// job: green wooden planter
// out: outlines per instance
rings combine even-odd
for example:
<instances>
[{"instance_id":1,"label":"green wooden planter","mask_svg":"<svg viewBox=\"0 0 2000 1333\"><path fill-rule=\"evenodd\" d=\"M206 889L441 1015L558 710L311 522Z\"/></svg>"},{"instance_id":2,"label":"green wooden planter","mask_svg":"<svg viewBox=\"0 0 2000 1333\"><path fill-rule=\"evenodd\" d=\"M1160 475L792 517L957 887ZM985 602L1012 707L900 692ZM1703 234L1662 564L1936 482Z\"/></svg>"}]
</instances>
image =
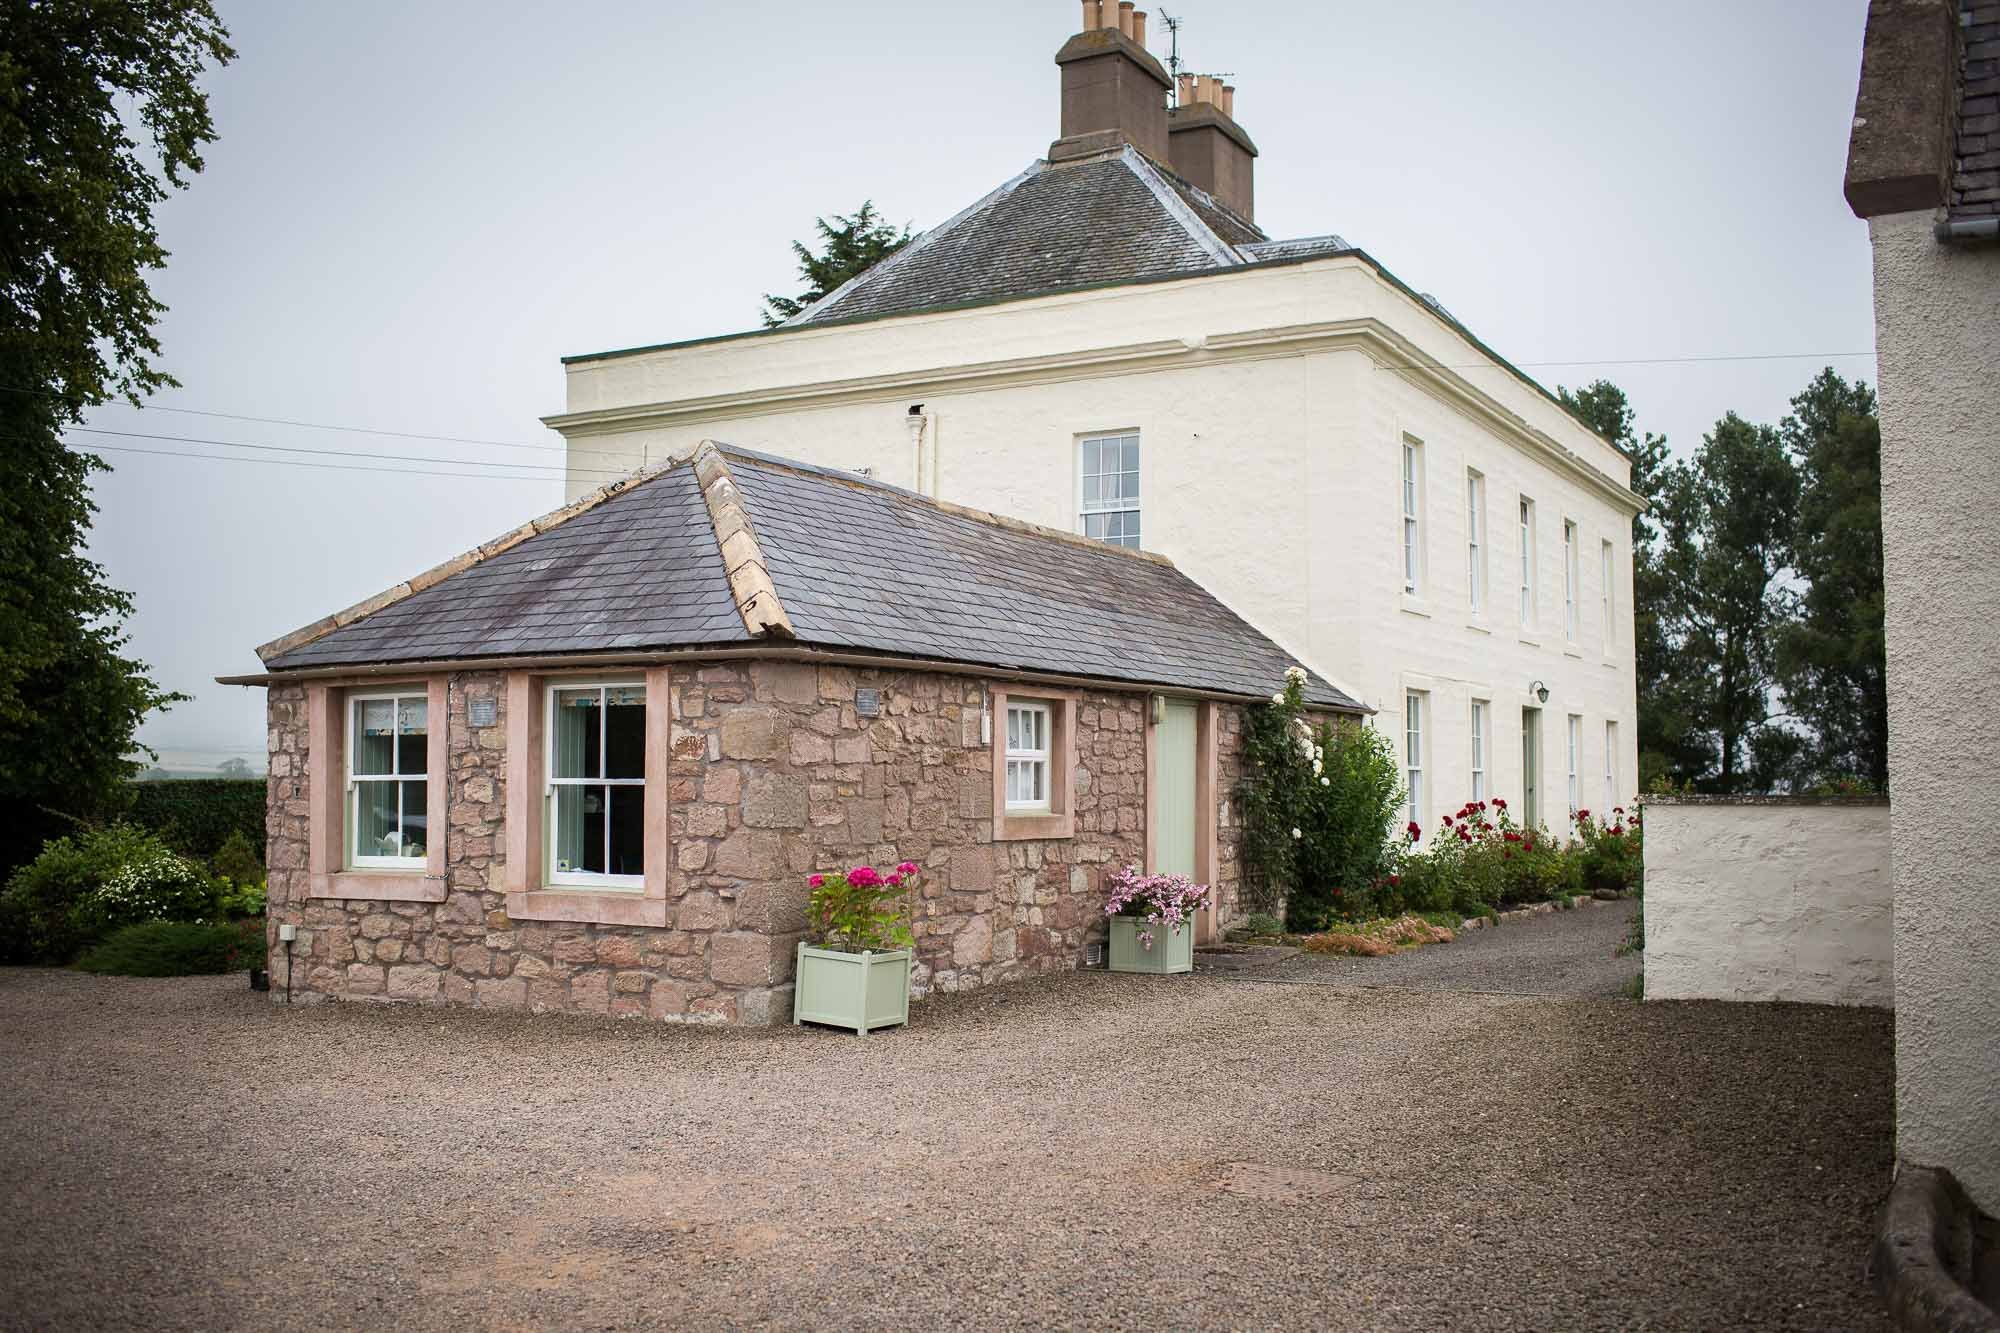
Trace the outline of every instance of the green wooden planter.
<instances>
[{"instance_id":1,"label":"green wooden planter","mask_svg":"<svg viewBox=\"0 0 2000 1333\"><path fill-rule=\"evenodd\" d=\"M1167 974L1193 972L1194 924L1187 921L1176 929L1163 923L1152 927L1153 941L1150 951L1138 940L1139 932L1147 927L1143 917L1114 916L1109 919L1109 969L1115 972Z\"/></svg>"},{"instance_id":2,"label":"green wooden planter","mask_svg":"<svg viewBox=\"0 0 2000 1333\"><path fill-rule=\"evenodd\" d=\"M794 1001L794 1025L809 1022L849 1028L864 1036L870 1030L907 1023L912 953L908 950L855 954L816 948L801 942L798 946Z\"/></svg>"}]
</instances>

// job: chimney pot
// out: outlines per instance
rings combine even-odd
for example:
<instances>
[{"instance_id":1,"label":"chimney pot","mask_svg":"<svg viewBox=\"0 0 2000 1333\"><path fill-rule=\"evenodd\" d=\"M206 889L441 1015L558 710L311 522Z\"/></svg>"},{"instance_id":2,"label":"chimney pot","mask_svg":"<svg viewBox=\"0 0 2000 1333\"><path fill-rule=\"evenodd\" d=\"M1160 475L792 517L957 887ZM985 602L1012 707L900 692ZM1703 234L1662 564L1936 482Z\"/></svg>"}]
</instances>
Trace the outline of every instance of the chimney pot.
<instances>
[{"instance_id":1,"label":"chimney pot","mask_svg":"<svg viewBox=\"0 0 2000 1333\"><path fill-rule=\"evenodd\" d=\"M1097 29L1099 20L1099 0L1082 0L1083 31L1093 31Z\"/></svg>"},{"instance_id":2,"label":"chimney pot","mask_svg":"<svg viewBox=\"0 0 2000 1333\"><path fill-rule=\"evenodd\" d=\"M1098 25L1099 29L1117 29L1119 25L1117 0L1100 0L1100 15Z\"/></svg>"},{"instance_id":3,"label":"chimney pot","mask_svg":"<svg viewBox=\"0 0 2000 1333\"><path fill-rule=\"evenodd\" d=\"M1195 104L1195 75L1183 73L1178 76L1178 105L1189 106Z\"/></svg>"},{"instance_id":4,"label":"chimney pot","mask_svg":"<svg viewBox=\"0 0 2000 1333\"><path fill-rule=\"evenodd\" d=\"M1129 38L1133 37L1135 5L1134 0L1120 0L1118 7L1119 20L1118 26L1123 35Z\"/></svg>"},{"instance_id":5,"label":"chimney pot","mask_svg":"<svg viewBox=\"0 0 2000 1333\"><path fill-rule=\"evenodd\" d=\"M1135 10L1133 14L1133 40L1142 47L1146 46L1147 32L1147 12Z\"/></svg>"},{"instance_id":6,"label":"chimney pot","mask_svg":"<svg viewBox=\"0 0 2000 1333\"><path fill-rule=\"evenodd\" d=\"M1221 109L1225 115L1229 115L1233 120L1233 101L1236 88L1232 85L1223 85L1221 92Z\"/></svg>"}]
</instances>

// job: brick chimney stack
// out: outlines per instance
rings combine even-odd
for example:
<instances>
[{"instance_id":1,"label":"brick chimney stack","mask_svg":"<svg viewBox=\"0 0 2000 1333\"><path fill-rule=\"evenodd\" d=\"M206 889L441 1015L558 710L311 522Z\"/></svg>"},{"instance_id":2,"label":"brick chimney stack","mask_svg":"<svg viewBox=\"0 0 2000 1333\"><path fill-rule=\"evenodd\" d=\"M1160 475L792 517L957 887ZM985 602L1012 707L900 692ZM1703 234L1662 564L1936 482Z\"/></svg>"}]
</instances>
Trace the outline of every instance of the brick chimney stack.
<instances>
[{"instance_id":1,"label":"brick chimney stack","mask_svg":"<svg viewBox=\"0 0 2000 1333\"><path fill-rule=\"evenodd\" d=\"M1233 117L1235 88L1209 76L1183 74L1180 78L1180 104L1169 113L1170 164L1174 171L1249 221L1254 221L1254 164L1259 150Z\"/></svg>"},{"instance_id":2,"label":"brick chimney stack","mask_svg":"<svg viewBox=\"0 0 2000 1333\"><path fill-rule=\"evenodd\" d=\"M1174 85L1164 67L1144 49L1147 14L1136 10L1132 0L1082 0L1084 30L1069 40L1055 58L1061 72L1061 137L1050 147L1049 161L1073 160L1129 143L1161 164L1170 164L1167 95Z\"/></svg>"}]
</instances>

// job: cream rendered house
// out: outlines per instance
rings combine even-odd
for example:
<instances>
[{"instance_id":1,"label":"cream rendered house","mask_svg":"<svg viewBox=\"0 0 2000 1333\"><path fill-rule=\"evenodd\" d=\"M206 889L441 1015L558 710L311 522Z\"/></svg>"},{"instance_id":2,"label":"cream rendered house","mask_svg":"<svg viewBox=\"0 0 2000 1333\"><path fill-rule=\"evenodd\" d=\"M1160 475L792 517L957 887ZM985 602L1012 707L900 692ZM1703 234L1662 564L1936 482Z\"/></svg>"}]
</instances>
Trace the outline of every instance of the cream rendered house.
<instances>
[{"instance_id":1,"label":"cream rendered house","mask_svg":"<svg viewBox=\"0 0 2000 1333\"><path fill-rule=\"evenodd\" d=\"M1471 797L1506 796L1560 829L1571 809L1620 803L1636 790L1630 530L1637 509L1627 459L1430 300L1338 236L1274 242L1254 224L1254 144L1233 118L1233 89L1190 75L1175 83L1145 48L1144 14L1087 0L1084 29L1060 50L1063 137L1025 171L780 329L567 358L567 411L547 421L568 440L571 496L714 439L851 471L954 502L1162 552L1304 662L1371 706L1406 758L1414 816L1428 827Z\"/></svg>"}]
</instances>

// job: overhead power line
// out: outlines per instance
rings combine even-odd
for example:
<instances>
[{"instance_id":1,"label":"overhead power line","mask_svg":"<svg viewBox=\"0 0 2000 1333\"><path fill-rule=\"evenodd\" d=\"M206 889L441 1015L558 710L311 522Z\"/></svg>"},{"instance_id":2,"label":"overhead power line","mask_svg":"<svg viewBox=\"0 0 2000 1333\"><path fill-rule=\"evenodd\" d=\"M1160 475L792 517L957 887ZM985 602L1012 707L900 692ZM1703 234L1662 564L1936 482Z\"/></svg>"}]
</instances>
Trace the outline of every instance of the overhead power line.
<instances>
[{"instance_id":1,"label":"overhead power line","mask_svg":"<svg viewBox=\"0 0 2000 1333\"><path fill-rule=\"evenodd\" d=\"M95 435L203 445L270 453L299 453L318 456L439 464L464 467L594 475L615 479L629 474L629 470L582 468L566 468L561 464L510 463L484 460L290 446L111 430L100 428L77 426L66 429Z\"/></svg>"}]
</instances>

